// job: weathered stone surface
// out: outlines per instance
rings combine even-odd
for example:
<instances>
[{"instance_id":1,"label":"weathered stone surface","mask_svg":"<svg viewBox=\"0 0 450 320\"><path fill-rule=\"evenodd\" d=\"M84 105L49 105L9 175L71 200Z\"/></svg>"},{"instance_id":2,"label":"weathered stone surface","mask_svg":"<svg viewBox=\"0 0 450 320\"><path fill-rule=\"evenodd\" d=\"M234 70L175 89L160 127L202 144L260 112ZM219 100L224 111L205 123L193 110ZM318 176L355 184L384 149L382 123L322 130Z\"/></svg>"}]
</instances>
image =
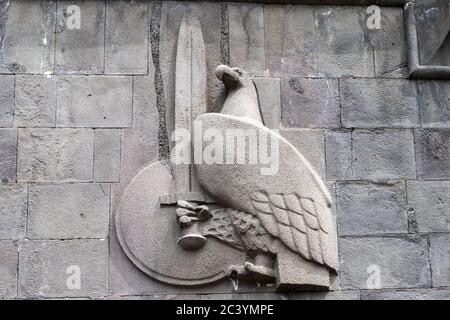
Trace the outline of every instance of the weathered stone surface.
<instances>
[{"instance_id":1,"label":"weathered stone surface","mask_svg":"<svg viewBox=\"0 0 450 320\"><path fill-rule=\"evenodd\" d=\"M27 208L27 185L9 184L4 185L0 185L0 239L11 239L15 240L23 238L25 235L26 230Z\"/></svg>"},{"instance_id":2,"label":"weathered stone surface","mask_svg":"<svg viewBox=\"0 0 450 320\"><path fill-rule=\"evenodd\" d=\"M312 6L296 5L264 5L264 15L266 74L277 77L304 76L313 76L317 74L317 47L315 37L315 31L314 10Z\"/></svg>"},{"instance_id":3,"label":"weathered stone surface","mask_svg":"<svg viewBox=\"0 0 450 320\"><path fill-rule=\"evenodd\" d=\"M27 75L25 76L16 76L15 97L15 104L14 125L20 127L55 127L56 101L56 78L36 75Z\"/></svg>"},{"instance_id":4,"label":"weathered stone surface","mask_svg":"<svg viewBox=\"0 0 450 320\"><path fill-rule=\"evenodd\" d=\"M372 30L372 40L374 52L375 74L376 77L387 78L407 78L408 74L406 52L406 43L404 33L404 27L403 12L401 8L385 7L381 7L381 16L380 29L376 29Z\"/></svg>"},{"instance_id":5,"label":"weathered stone surface","mask_svg":"<svg viewBox=\"0 0 450 320\"><path fill-rule=\"evenodd\" d=\"M352 159L354 174L359 179L381 180L406 178L407 179L415 179L415 173L414 146L412 130L380 130L376 131L356 130L352 133L353 143L353 159Z\"/></svg>"},{"instance_id":6,"label":"weathered stone surface","mask_svg":"<svg viewBox=\"0 0 450 320\"><path fill-rule=\"evenodd\" d=\"M57 14L55 72L72 74L76 73L89 74L101 74L104 70L104 60L105 22L105 3L96 1L64 1L58 1ZM79 6L81 24L79 30L72 25L72 20L76 18L76 13L73 13L67 8L73 5Z\"/></svg>"},{"instance_id":7,"label":"weathered stone surface","mask_svg":"<svg viewBox=\"0 0 450 320\"><path fill-rule=\"evenodd\" d=\"M146 74L148 70L148 60L149 18L148 11L149 5L147 1L140 0L136 1L118 1L108 0L106 4L105 67L105 73L110 74Z\"/></svg>"},{"instance_id":8,"label":"weathered stone surface","mask_svg":"<svg viewBox=\"0 0 450 320\"><path fill-rule=\"evenodd\" d=\"M325 153L324 130L318 129L299 129L295 130L281 130L280 134L296 147L299 152L310 162L316 171L321 177L325 177Z\"/></svg>"},{"instance_id":9,"label":"weathered stone surface","mask_svg":"<svg viewBox=\"0 0 450 320\"><path fill-rule=\"evenodd\" d=\"M276 129L279 128L281 120L281 111L280 88L280 80L273 78L254 78L253 81L256 85L260 107L261 114L265 126L272 129Z\"/></svg>"},{"instance_id":10,"label":"weathered stone surface","mask_svg":"<svg viewBox=\"0 0 450 320\"><path fill-rule=\"evenodd\" d=\"M342 180L349 179L353 176L352 171L352 134L350 130L342 131L327 131L325 135L326 149L326 162L327 180Z\"/></svg>"},{"instance_id":11,"label":"weathered stone surface","mask_svg":"<svg viewBox=\"0 0 450 320\"><path fill-rule=\"evenodd\" d=\"M94 130L90 129L19 129L18 174L18 181L41 182L59 181L76 182L92 181L93 156Z\"/></svg>"},{"instance_id":12,"label":"weathered stone surface","mask_svg":"<svg viewBox=\"0 0 450 320\"><path fill-rule=\"evenodd\" d=\"M15 182L16 178L16 170L17 148L17 129L0 129L0 181L5 182Z\"/></svg>"},{"instance_id":13,"label":"weathered stone surface","mask_svg":"<svg viewBox=\"0 0 450 320\"><path fill-rule=\"evenodd\" d=\"M92 184L88 184L84 183L80 184L31 184L29 194L28 223L28 237L31 239L60 239L83 238L106 238L108 233L109 209L110 189L108 185Z\"/></svg>"},{"instance_id":14,"label":"weathered stone surface","mask_svg":"<svg viewBox=\"0 0 450 320\"><path fill-rule=\"evenodd\" d=\"M421 65L443 65L449 62L450 57L448 54L448 34L450 26L450 19L448 19L448 13L450 9L450 2L443 0L423 0L415 2L414 9L415 20L417 21L416 25L417 31L418 50L419 60Z\"/></svg>"},{"instance_id":15,"label":"weathered stone surface","mask_svg":"<svg viewBox=\"0 0 450 320\"><path fill-rule=\"evenodd\" d=\"M315 18L317 29L318 61L318 69L319 73L330 77L340 77L346 75L361 77L374 77L373 56L373 52L370 41L370 34L367 32L366 25L367 16L365 7L343 7L317 7L315 10Z\"/></svg>"},{"instance_id":16,"label":"weathered stone surface","mask_svg":"<svg viewBox=\"0 0 450 320\"><path fill-rule=\"evenodd\" d=\"M8 75L0 75L0 127L12 127L13 123L14 109L14 76Z\"/></svg>"},{"instance_id":17,"label":"weathered stone surface","mask_svg":"<svg viewBox=\"0 0 450 320\"><path fill-rule=\"evenodd\" d=\"M450 234L436 234L430 236L430 258L431 262L432 274L433 287L450 286Z\"/></svg>"},{"instance_id":18,"label":"weathered stone surface","mask_svg":"<svg viewBox=\"0 0 450 320\"><path fill-rule=\"evenodd\" d=\"M285 293L223 293L201 294L186 294L150 294L146 295L126 296L112 296L105 298L108 300L207 300L205 301L212 300L288 300L289 295Z\"/></svg>"},{"instance_id":19,"label":"weathered stone surface","mask_svg":"<svg viewBox=\"0 0 450 320\"><path fill-rule=\"evenodd\" d=\"M370 79L355 79L345 78L340 81L340 88L342 123L344 127L352 128L356 127L363 128L379 127L396 128L402 128L415 127L419 126L419 109L417 100L416 83L413 81L389 79L388 80Z\"/></svg>"},{"instance_id":20,"label":"weathered stone surface","mask_svg":"<svg viewBox=\"0 0 450 320\"><path fill-rule=\"evenodd\" d=\"M282 124L288 127L330 128L335 128L340 126L340 119L338 83L336 79L306 79L290 77L288 78L283 78L281 84Z\"/></svg>"},{"instance_id":21,"label":"weathered stone surface","mask_svg":"<svg viewBox=\"0 0 450 320\"><path fill-rule=\"evenodd\" d=\"M389 233L407 233L408 227L406 213L406 197L405 184L402 182L385 185L366 183L338 183L336 192L337 194L337 215L339 236L352 235L369 235Z\"/></svg>"},{"instance_id":22,"label":"weathered stone surface","mask_svg":"<svg viewBox=\"0 0 450 320\"><path fill-rule=\"evenodd\" d=\"M330 286L330 271L326 268L319 268L314 262L306 260L297 254L292 254L291 250L286 248L277 253L276 262L276 282L277 290L281 292L285 291L314 288L323 288L328 289Z\"/></svg>"},{"instance_id":23,"label":"weathered stone surface","mask_svg":"<svg viewBox=\"0 0 450 320\"><path fill-rule=\"evenodd\" d=\"M431 283L430 268L428 260L427 238L391 237L389 238L348 238L340 239L339 244L341 266L340 273L342 289L350 289L355 288L366 289L370 286L376 284L377 271L379 271L380 289L389 288L415 288L430 287Z\"/></svg>"},{"instance_id":24,"label":"weathered stone surface","mask_svg":"<svg viewBox=\"0 0 450 320\"><path fill-rule=\"evenodd\" d=\"M360 294L359 290L345 290L343 291L317 292L305 292L293 293L289 294L289 299L292 300L360 300Z\"/></svg>"},{"instance_id":25,"label":"weathered stone surface","mask_svg":"<svg viewBox=\"0 0 450 320\"><path fill-rule=\"evenodd\" d=\"M119 76L70 76L59 79L57 91L58 99L57 126L62 127L130 127L132 124L132 78Z\"/></svg>"},{"instance_id":26,"label":"weathered stone surface","mask_svg":"<svg viewBox=\"0 0 450 320\"><path fill-rule=\"evenodd\" d=\"M182 17L192 9L201 22L206 45L208 110L218 111L222 104L222 84L215 80L212 71L219 63L229 63L228 26L239 32L239 39L247 39L243 25L228 20L228 3L159 1L149 3L150 7L163 9L161 22L158 13L151 15L152 58L148 59L146 51L148 26L140 3L108 0L99 5L100 11L86 10L97 5L65 1L61 5L77 4L81 7L82 29L61 32L67 37L66 53L59 49L61 56L70 55L57 71L64 73L102 73L105 64L105 71L116 74L141 74L133 77L133 115L127 114L127 127L103 122L103 114L97 118L98 103L89 104L89 109L74 112L74 121L80 123L78 116L92 110L98 122L85 122L79 126L107 128L67 139L59 140L60 130L49 130L39 138L28 137L27 155L43 171L28 183L13 184L16 178L17 133L28 129L0 131L0 183L0 298L15 297L17 288L17 250L8 239L18 240L25 236L26 188L48 187L35 181L48 181L47 173L59 182L98 181L118 181L118 152L122 153L122 183L114 185L116 201L131 178L147 164L165 153L160 151L167 145L162 134L166 117L170 127L173 123L174 61L177 35ZM298 130L287 129L287 138L315 165L323 165L323 151L322 128L333 128L326 136L327 177L333 180L365 180L406 179L409 206L417 226L412 232L448 232L450 217L448 213L450 187L448 183L447 130L428 131L433 138L426 137L425 130L417 130L417 159L419 178L437 181L410 181L414 174L396 174L400 169L391 165L398 162L409 168L415 163L394 158L398 153L411 155L410 149L398 148L398 135L387 129L385 138L361 141L360 130L340 129L338 104L334 124L315 124L325 104L316 102L322 109L310 110L299 104L297 118L291 126L309 128ZM55 1L42 1L25 4L19 1L0 1L0 118L0 127L51 127L56 126L54 78L44 78L40 74L53 72ZM324 76L318 74L318 55L329 55L331 72L356 75L361 69L362 54L350 67L334 66L334 61L350 64L351 59L342 59L339 51L319 51L314 38L314 11L320 7L281 5L264 6L264 37L257 36L258 43L250 42L250 48L258 47L263 39L265 49L255 53L249 64L263 70L265 76L281 78L255 78L263 115L280 119L275 106L281 103L275 85L285 78ZM111 294L118 298L164 298L285 299L286 295L258 293L275 287L256 288L240 280L236 291L228 278L214 285L192 289L165 285L151 279L131 263L117 243L110 265ZM411 128L417 126L417 112L403 108L413 100L411 96L400 99L401 88L411 86L395 81L389 82L382 91L387 109L383 110L372 97L380 80L349 80L369 83L360 96L352 95L362 103L355 104L349 119L343 114L344 126L351 128ZM375 75L380 78L400 78L405 76L403 31L400 8L382 8L381 30L366 30L366 7L359 7L364 17L359 32L365 37L364 42L372 38ZM442 275L436 278L433 271L434 285L442 289L403 289L361 290L362 298L449 299L447 250L449 238L443 235L433 239L435 251L433 266ZM450 129L449 97L450 87L446 81L419 82L422 127L430 129ZM399 222L391 216L401 206L396 202L401 188L384 182L373 187L386 197L383 202L368 192L366 207L358 200L359 209L352 209L350 217L364 211L377 212L386 206L381 215L394 226ZM358 52L356 41L343 41L355 34L356 16L353 20L343 17L340 30L324 24L316 30L327 29L327 42L321 42L321 48L341 47L346 52ZM359 290L346 290L328 293L293 293L290 298L312 299L359 298ZM89 40L77 39L76 35L83 31L86 17L90 22L106 14L98 28L105 26L106 36L89 27ZM67 233L86 232L68 218L59 222L49 214L46 226L61 225ZM389 256L400 256L400 264L394 257L388 258L396 271L401 268L409 274L409 266L423 262L402 262L406 254L399 249ZM26 281L37 289L26 297L42 298L38 283L42 277L42 271L37 271ZM383 255L394 246L367 246L364 252ZM63 184L57 184L48 202L55 203ZM81 188L72 195L61 191L62 199L80 199ZM93 251L81 246L78 255L82 261ZM150 60L150 75L141 75L144 60ZM68 255L64 249L53 261L63 263ZM67 111L64 126L77 127ZM112 119L117 120L121 113L107 109ZM408 280L408 287L422 286L420 281ZM307 98L321 100L323 90ZM123 132L122 149L118 147L119 130ZM78 185L87 187L93 184L69 183L68 188ZM110 268L102 266L95 269L103 274ZM358 251L354 250L348 256L357 260ZM98 63L103 59L103 45L106 43L105 62ZM78 215L79 205L73 204L73 212ZM360 0L363 6L375 0ZM90 202L88 193L80 202ZM14 106L14 77L17 85ZM42 138L49 143L33 143ZM69 277L63 269L63 282ZM363 268L364 280L370 275ZM22 264L22 270L34 264ZM257 61L264 54L266 62ZM42 226L46 216L42 209ZM214 295L199 296L209 291ZM348 34L340 36L345 27ZM83 209L93 210L90 204ZM106 284L101 295L106 294ZM232 47L240 44L232 41ZM344 7L343 11L355 9ZM116 99L106 98L114 103Z\"/></svg>"},{"instance_id":27,"label":"weathered stone surface","mask_svg":"<svg viewBox=\"0 0 450 320\"><path fill-rule=\"evenodd\" d=\"M408 181L407 184L409 209L415 213L419 232L448 232L450 229L450 181Z\"/></svg>"},{"instance_id":28,"label":"weathered stone surface","mask_svg":"<svg viewBox=\"0 0 450 320\"><path fill-rule=\"evenodd\" d=\"M228 5L229 17L229 30L230 52L230 62L232 66L237 66L247 71L250 75L257 76L261 76L264 74L265 66L264 39L264 20L263 5L259 4L250 4L234 3Z\"/></svg>"},{"instance_id":29,"label":"weathered stone surface","mask_svg":"<svg viewBox=\"0 0 450 320\"><path fill-rule=\"evenodd\" d=\"M153 73L154 73L153 65L151 62L150 67L150 72L151 76L135 76L133 82L133 127L123 129L121 148L121 183L112 185L112 207L114 215L117 210L120 198L124 189L136 173L146 165L158 157L158 141L159 115L157 111L157 106ZM145 294L151 292L163 292L167 291L171 288L153 280L135 266L128 258L122 250L116 236L115 229L110 230L110 293L115 294Z\"/></svg>"},{"instance_id":30,"label":"weathered stone surface","mask_svg":"<svg viewBox=\"0 0 450 320\"><path fill-rule=\"evenodd\" d=\"M349 180L354 179L385 180L403 178L415 178L415 166L413 140L412 132L408 130L377 130L373 131L361 130L341 131L327 131L326 139L327 175L328 179L334 180L338 179Z\"/></svg>"},{"instance_id":31,"label":"weathered stone surface","mask_svg":"<svg viewBox=\"0 0 450 320\"><path fill-rule=\"evenodd\" d=\"M220 281L210 285L201 287L181 287L171 286L154 280L135 266L124 253L119 243L115 231L113 227L110 232L110 239L109 284L109 293L113 295L149 295L157 293L160 294L182 294L203 293L232 292L232 283L228 280Z\"/></svg>"},{"instance_id":32,"label":"weathered stone surface","mask_svg":"<svg viewBox=\"0 0 450 320\"><path fill-rule=\"evenodd\" d=\"M34 241L24 241L20 243L19 252L19 296L26 297L100 297L105 295L107 291L107 270L108 252L107 241L103 240L69 240L65 241L57 240L51 240L41 241L38 240ZM80 285L78 290L75 279L80 275Z\"/></svg>"},{"instance_id":33,"label":"weathered stone surface","mask_svg":"<svg viewBox=\"0 0 450 320\"><path fill-rule=\"evenodd\" d=\"M53 72L54 48L54 38L56 7L56 1L50 1L49 0L28 2L20 1L2 1L0 4L0 37L2 43L0 47L0 73L40 73Z\"/></svg>"},{"instance_id":34,"label":"weathered stone surface","mask_svg":"<svg viewBox=\"0 0 450 320\"><path fill-rule=\"evenodd\" d=\"M0 296L7 298L16 297L17 293L17 269L18 253L17 248L12 241L1 240L0 243Z\"/></svg>"},{"instance_id":35,"label":"weathered stone surface","mask_svg":"<svg viewBox=\"0 0 450 320\"><path fill-rule=\"evenodd\" d=\"M288 300L289 295L285 293L232 293L228 294L215 294L201 295L200 298L202 300Z\"/></svg>"},{"instance_id":36,"label":"weathered stone surface","mask_svg":"<svg viewBox=\"0 0 450 320\"><path fill-rule=\"evenodd\" d=\"M96 129L95 132L94 157L94 181L99 182L120 182L120 156L121 134L121 129Z\"/></svg>"},{"instance_id":37,"label":"weathered stone surface","mask_svg":"<svg viewBox=\"0 0 450 320\"><path fill-rule=\"evenodd\" d=\"M415 145L416 151L417 171L418 177L426 179L450 179L450 130L419 129L415 131Z\"/></svg>"},{"instance_id":38,"label":"weathered stone surface","mask_svg":"<svg viewBox=\"0 0 450 320\"><path fill-rule=\"evenodd\" d=\"M159 115L157 111L154 78L153 76L135 76L133 82L133 127L124 129L121 140L121 161L122 181L124 185L143 167L158 157L158 142L159 120ZM151 74L153 71L153 67L151 63Z\"/></svg>"},{"instance_id":39,"label":"weathered stone surface","mask_svg":"<svg viewBox=\"0 0 450 320\"><path fill-rule=\"evenodd\" d=\"M450 128L450 81L419 81L419 97L421 112L421 121L423 127L446 128Z\"/></svg>"},{"instance_id":40,"label":"weathered stone surface","mask_svg":"<svg viewBox=\"0 0 450 320\"><path fill-rule=\"evenodd\" d=\"M396 289L398 290L365 290L361 291L361 300L450 300L450 291L447 289L439 290L441 289L416 289L402 290Z\"/></svg>"}]
</instances>

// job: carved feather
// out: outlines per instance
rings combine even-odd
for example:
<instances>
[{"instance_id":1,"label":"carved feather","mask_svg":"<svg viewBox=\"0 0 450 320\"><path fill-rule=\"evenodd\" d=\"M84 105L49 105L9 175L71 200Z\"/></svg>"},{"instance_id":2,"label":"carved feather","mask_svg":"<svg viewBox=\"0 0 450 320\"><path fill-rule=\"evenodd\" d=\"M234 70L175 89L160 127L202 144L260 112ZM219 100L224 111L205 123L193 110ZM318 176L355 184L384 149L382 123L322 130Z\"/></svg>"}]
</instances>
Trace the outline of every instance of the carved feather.
<instances>
[{"instance_id":1,"label":"carved feather","mask_svg":"<svg viewBox=\"0 0 450 320\"><path fill-rule=\"evenodd\" d=\"M259 191L251 195L251 200L257 216L261 223L270 235L279 239L286 246L306 259L315 261L320 264L324 264L335 270L337 269L337 264L329 250L329 243L334 240L330 238L330 233L331 224L324 217L320 217L314 200L310 198L302 196L296 193L282 194Z\"/></svg>"},{"instance_id":2,"label":"carved feather","mask_svg":"<svg viewBox=\"0 0 450 320\"><path fill-rule=\"evenodd\" d=\"M210 220L208 225L203 228L203 235L206 236L215 238L231 246L240 250L244 250L243 246L242 246L240 237L236 233L232 224L232 218L229 211L236 211L229 208L219 208L221 209L216 209L211 212L212 216Z\"/></svg>"}]
</instances>

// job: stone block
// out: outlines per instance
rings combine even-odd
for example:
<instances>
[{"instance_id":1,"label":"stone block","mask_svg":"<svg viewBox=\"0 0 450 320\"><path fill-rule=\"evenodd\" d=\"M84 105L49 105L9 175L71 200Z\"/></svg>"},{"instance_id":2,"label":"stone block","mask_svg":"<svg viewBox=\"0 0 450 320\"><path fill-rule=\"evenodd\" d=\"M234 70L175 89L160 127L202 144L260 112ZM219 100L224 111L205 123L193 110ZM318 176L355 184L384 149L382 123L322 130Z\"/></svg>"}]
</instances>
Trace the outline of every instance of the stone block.
<instances>
[{"instance_id":1,"label":"stone block","mask_svg":"<svg viewBox=\"0 0 450 320\"><path fill-rule=\"evenodd\" d=\"M406 210L406 195L405 184L402 182L383 185L381 184L350 182L350 183L337 183L337 215L339 235L344 236L370 235L392 233L408 233L408 228Z\"/></svg>"},{"instance_id":2,"label":"stone block","mask_svg":"<svg viewBox=\"0 0 450 320\"><path fill-rule=\"evenodd\" d=\"M131 180L142 168L158 158L159 146L158 140L159 124L159 114L157 110L157 100L155 92L154 76L134 76L133 85L133 128L122 129L120 165L121 169L120 178L120 184L113 184L111 187L112 196L111 203L113 214L117 209L123 191ZM145 274L133 267L131 262L126 262L126 256L121 250L117 242L117 247L113 245L111 239L111 259L115 261L122 261L115 257L116 254L114 250L120 250L121 255L117 254L124 261L123 264L131 270L129 273L124 271L125 276L120 275L119 270L115 274L120 278L115 280L111 279L111 284L116 284L114 293L121 290L116 288L129 288L127 282L122 280L127 274L131 274L130 278L137 281L128 280L140 288L151 281L145 279ZM125 268L118 262L113 265L111 261L111 268L117 268L121 270ZM149 66L152 74L154 71L152 62ZM138 288L135 292L141 292ZM133 272L137 274L134 278Z\"/></svg>"},{"instance_id":3,"label":"stone block","mask_svg":"<svg viewBox=\"0 0 450 320\"><path fill-rule=\"evenodd\" d=\"M148 50L149 28L149 5L147 1L137 0L139 1L119 1L107 0L106 5L105 66L105 73L110 74L146 74L148 71Z\"/></svg>"},{"instance_id":4,"label":"stone block","mask_svg":"<svg viewBox=\"0 0 450 320\"><path fill-rule=\"evenodd\" d=\"M109 185L81 183L73 184L31 184L29 194L28 221L28 237L31 239L62 239L85 238L106 238L108 233L110 189Z\"/></svg>"},{"instance_id":5,"label":"stone block","mask_svg":"<svg viewBox=\"0 0 450 320\"><path fill-rule=\"evenodd\" d=\"M343 180L352 178L353 175L352 170L352 134L350 130L342 130L340 131L327 131L325 135L326 149L326 162L327 180Z\"/></svg>"},{"instance_id":6,"label":"stone block","mask_svg":"<svg viewBox=\"0 0 450 320\"><path fill-rule=\"evenodd\" d=\"M0 129L0 179L3 183L12 182L16 182L16 170L17 148L17 129Z\"/></svg>"},{"instance_id":7,"label":"stone block","mask_svg":"<svg viewBox=\"0 0 450 320\"><path fill-rule=\"evenodd\" d=\"M125 186L136 173L146 165L158 157L158 152L159 146L158 142L159 122L159 114L157 110L157 104L155 91L154 76L135 76L133 83L133 127L124 129L121 138L121 175Z\"/></svg>"},{"instance_id":8,"label":"stone block","mask_svg":"<svg viewBox=\"0 0 450 320\"><path fill-rule=\"evenodd\" d=\"M315 36L315 31L314 10L312 6L298 5L264 5L264 23L265 35L264 33L265 47L266 74L276 77L293 77L297 76L310 77L317 74L317 46Z\"/></svg>"},{"instance_id":9,"label":"stone block","mask_svg":"<svg viewBox=\"0 0 450 320\"><path fill-rule=\"evenodd\" d=\"M212 294L197 296L202 300L288 300L289 295L285 293L232 293L230 294Z\"/></svg>"},{"instance_id":10,"label":"stone block","mask_svg":"<svg viewBox=\"0 0 450 320\"><path fill-rule=\"evenodd\" d=\"M447 234L436 234L430 236L430 258L431 262L432 274L433 287L446 287L450 286L450 236L447 232Z\"/></svg>"},{"instance_id":11,"label":"stone block","mask_svg":"<svg viewBox=\"0 0 450 320\"><path fill-rule=\"evenodd\" d=\"M423 127L433 128L450 128L450 81L419 81L419 99L421 111L421 121Z\"/></svg>"},{"instance_id":12,"label":"stone block","mask_svg":"<svg viewBox=\"0 0 450 320\"><path fill-rule=\"evenodd\" d=\"M1 240L0 243L0 297L8 298L17 297L17 272L18 252L17 248L12 241Z\"/></svg>"},{"instance_id":13,"label":"stone block","mask_svg":"<svg viewBox=\"0 0 450 320\"><path fill-rule=\"evenodd\" d=\"M359 179L379 180L406 179L415 179L416 174L415 171L414 146L412 130L378 130L374 131L362 130L356 130L352 133L353 143L353 156L352 160L355 177Z\"/></svg>"},{"instance_id":14,"label":"stone block","mask_svg":"<svg viewBox=\"0 0 450 320\"><path fill-rule=\"evenodd\" d=\"M407 128L419 126L419 109L417 99L416 84L414 81L390 79L355 79L345 78L340 81L341 112L342 122L342 126L349 128L371 128L375 127L398 128Z\"/></svg>"},{"instance_id":15,"label":"stone block","mask_svg":"<svg viewBox=\"0 0 450 320\"><path fill-rule=\"evenodd\" d=\"M422 129L417 129L415 132L415 145L416 151L417 173L419 178L428 179L450 179L450 129L446 130Z\"/></svg>"},{"instance_id":16,"label":"stone block","mask_svg":"<svg viewBox=\"0 0 450 320\"><path fill-rule=\"evenodd\" d=\"M290 77L282 79L281 86L282 122L284 126L291 127L324 128L335 128L340 126L340 111L339 102L338 81L334 79L311 79Z\"/></svg>"},{"instance_id":17,"label":"stone block","mask_svg":"<svg viewBox=\"0 0 450 320\"><path fill-rule=\"evenodd\" d=\"M0 127L12 127L13 123L14 111L14 76L8 75L0 75Z\"/></svg>"},{"instance_id":18,"label":"stone block","mask_svg":"<svg viewBox=\"0 0 450 320\"><path fill-rule=\"evenodd\" d=\"M303 292L293 293L289 294L289 299L292 300L360 300L360 294L359 290L346 290L342 291L318 292Z\"/></svg>"},{"instance_id":19,"label":"stone block","mask_svg":"<svg viewBox=\"0 0 450 320\"><path fill-rule=\"evenodd\" d=\"M27 215L27 185L11 184L6 184L4 185L0 185L0 215L1 219L0 228L0 239L9 239L16 240L21 239L25 236Z\"/></svg>"},{"instance_id":20,"label":"stone block","mask_svg":"<svg viewBox=\"0 0 450 320\"><path fill-rule=\"evenodd\" d=\"M327 6L322 7L320 6L315 9L315 17L317 34L318 56L318 69L319 75L324 75L330 77L355 76L356 77L374 77L373 56L373 52L371 42L371 37L366 26L366 7L348 6L331 7Z\"/></svg>"},{"instance_id":21,"label":"stone block","mask_svg":"<svg viewBox=\"0 0 450 320\"><path fill-rule=\"evenodd\" d=\"M260 76L264 75L265 66L264 39L264 16L262 4L238 3L228 4L229 21L230 64L234 67L239 67L243 69L253 76Z\"/></svg>"},{"instance_id":22,"label":"stone block","mask_svg":"<svg viewBox=\"0 0 450 320\"><path fill-rule=\"evenodd\" d=\"M150 294L146 295L133 295L117 296L113 295L111 296L105 297L105 300L143 300L145 301L152 300L200 300L204 297L200 295L190 294Z\"/></svg>"},{"instance_id":23,"label":"stone block","mask_svg":"<svg viewBox=\"0 0 450 320\"><path fill-rule=\"evenodd\" d=\"M20 243L19 252L19 296L24 297L44 298L49 297L101 297L107 294L108 256L107 240L68 240L24 241Z\"/></svg>"},{"instance_id":24,"label":"stone block","mask_svg":"<svg viewBox=\"0 0 450 320\"><path fill-rule=\"evenodd\" d=\"M299 152L310 162L316 171L321 177L325 177L325 161L324 130L318 129L311 129L289 130L284 129L280 131L280 134L296 147Z\"/></svg>"},{"instance_id":25,"label":"stone block","mask_svg":"<svg viewBox=\"0 0 450 320\"><path fill-rule=\"evenodd\" d=\"M51 1L46 0L29 2L19 1L2 1L0 4L0 39L2 39L2 44L0 48L0 73L11 73L15 74L20 73L52 73L54 64L54 40L56 9L56 1Z\"/></svg>"},{"instance_id":26,"label":"stone block","mask_svg":"<svg viewBox=\"0 0 450 320\"><path fill-rule=\"evenodd\" d=\"M132 78L123 76L70 76L59 79L57 91L58 100L57 123L57 127L130 127L132 124Z\"/></svg>"},{"instance_id":27,"label":"stone block","mask_svg":"<svg viewBox=\"0 0 450 320\"><path fill-rule=\"evenodd\" d=\"M94 159L94 181L99 182L120 182L120 155L121 133L121 129L96 129L95 132Z\"/></svg>"},{"instance_id":28,"label":"stone block","mask_svg":"<svg viewBox=\"0 0 450 320\"><path fill-rule=\"evenodd\" d=\"M414 289L402 290L396 289L398 290L365 290L361 291L361 300L450 300L450 291L446 289L442 290L438 289Z\"/></svg>"},{"instance_id":29,"label":"stone block","mask_svg":"<svg viewBox=\"0 0 450 320\"><path fill-rule=\"evenodd\" d=\"M264 125L272 129L278 129L280 125L281 119L281 111L280 88L280 80L273 78L254 78L253 80L256 86L258 95L258 99L260 104L260 109Z\"/></svg>"},{"instance_id":30,"label":"stone block","mask_svg":"<svg viewBox=\"0 0 450 320\"><path fill-rule=\"evenodd\" d=\"M37 75L19 75L16 76L15 99L15 104L14 125L20 127L55 127L56 101L56 78Z\"/></svg>"},{"instance_id":31,"label":"stone block","mask_svg":"<svg viewBox=\"0 0 450 320\"><path fill-rule=\"evenodd\" d=\"M405 38L403 12L402 8L392 7L381 7L381 22L380 29L369 30L372 32L372 40L374 52L375 76L382 78L407 78L408 74L406 53L407 51Z\"/></svg>"},{"instance_id":32,"label":"stone block","mask_svg":"<svg viewBox=\"0 0 450 320\"><path fill-rule=\"evenodd\" d=\"M447 209L450 208L450 181L408 181L407 183L409 211L414 212L416 219L419 232L446 232L450 231L450 211Z\"/></svg>"},{"instance_id":33,"label":"stone block","mask_svg":"<svg viewBox=\"0 0 450 320\"><path fill-rule=\"evenodd\" d=\"M380 238L376 237L358 238L342 238L339 242L339 251L341 263L340 275L341 289L374 289L397 288L426 288L431 286L431 282L430 267L428 261L428 254L427 239L422 237L408 237L390 237Z\"/></svg>"},{"instance_id":34,"label":"stone block","mask_svg":"<svg viewBox=\"0 0 450 320\"><path fill-rule=\"evenodd\" d=\"M105 2L75 0L77 1L58 1L57 13L56 34L55 73L78 74L102 74L104 71L104 60L105 22ZM73 5L78 6L80 23L79 28L76 24L77 12L73 10Z\"/></svg>"},{"instance_id":35,"label":"stone block","mask_svg":"<svg viewBox=\"0 0 450 320\"><path fill-rule=\"evenodd\" d=\"M18 174L18 180L25 182L55 182L59 181L70 182L85 182L92 181L94 130L90 129L19 129Z\"/></svg>"}]
</instances>

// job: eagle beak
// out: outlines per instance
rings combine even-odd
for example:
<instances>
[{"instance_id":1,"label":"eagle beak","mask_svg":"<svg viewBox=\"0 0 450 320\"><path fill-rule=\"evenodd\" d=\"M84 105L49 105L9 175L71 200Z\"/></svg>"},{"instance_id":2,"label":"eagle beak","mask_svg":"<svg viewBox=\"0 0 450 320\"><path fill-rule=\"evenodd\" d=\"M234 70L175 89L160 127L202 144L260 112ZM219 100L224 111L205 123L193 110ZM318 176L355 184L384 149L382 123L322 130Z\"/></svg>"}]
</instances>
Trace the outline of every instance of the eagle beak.
<instances>
[{"instance_id":1,"label":"eagle beak","mask_svg":"<svg viewBox=\"0 0 450 320\"><path fill-rule=\"evenodd\" d=\"M239 81L240 79L239 77L233 69L225 65L219 65L215 70L215 74L218 79L222 81L227 89L233 88Z\"/></svg>"}]
</instances>

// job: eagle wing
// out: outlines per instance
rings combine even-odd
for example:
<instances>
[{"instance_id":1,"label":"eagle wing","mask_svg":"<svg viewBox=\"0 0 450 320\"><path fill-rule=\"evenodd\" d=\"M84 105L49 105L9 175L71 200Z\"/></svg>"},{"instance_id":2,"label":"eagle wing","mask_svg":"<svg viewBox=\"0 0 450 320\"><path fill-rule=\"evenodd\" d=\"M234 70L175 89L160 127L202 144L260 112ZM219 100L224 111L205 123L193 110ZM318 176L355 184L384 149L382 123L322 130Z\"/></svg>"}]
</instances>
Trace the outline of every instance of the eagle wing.
<instances>
[{"instance_id":1,"label":"eagle wing","mask_svg":"<svg viewBox=\"0 0 450 320\"><path fill-rule=\"evenodd\" d=\"M334 242L331 218L331 213L328 207L318 209L317 207L325 204L319 202L312 198L303 196L295 192L291 193L270 193L266 191L259 191L253 193L250 197L256 215L264 227L271 235L280 240L286 246L306 259L314 261L320 264L326 265L332 269L337 270L337 261L336 256L332 251L332 247Z\"/></svg>"},{"instance_id":2,"label":"eagle wing","mask_svg":"<svg viewBox=\"0 0 450 320\"><path fill-rule=\"evenodd\" d=\"M257 130L259 137L259 146L270 146L271 162L271 169L278 169L265 172L261 171L268 168L263 163L251 164L198 164L194 167L202 187L207 192L221 205L252 214L259 220L268 233L286 247L305 259L310 260L334 270L338 270L337 238L330 208L332 199L323 181L309 161L288 141L278 133L258 123L251 122L246 119L223 114L206 113L196 119L202 123L203 131L212 128L222 131L224 138L229 128L237 128L243 130ZM223 146L223 155L227 152L227 142ZM249 234L245 230L243 235ZM248 149L243 147L244 152Z\"/></svg>"}]
</instances>

